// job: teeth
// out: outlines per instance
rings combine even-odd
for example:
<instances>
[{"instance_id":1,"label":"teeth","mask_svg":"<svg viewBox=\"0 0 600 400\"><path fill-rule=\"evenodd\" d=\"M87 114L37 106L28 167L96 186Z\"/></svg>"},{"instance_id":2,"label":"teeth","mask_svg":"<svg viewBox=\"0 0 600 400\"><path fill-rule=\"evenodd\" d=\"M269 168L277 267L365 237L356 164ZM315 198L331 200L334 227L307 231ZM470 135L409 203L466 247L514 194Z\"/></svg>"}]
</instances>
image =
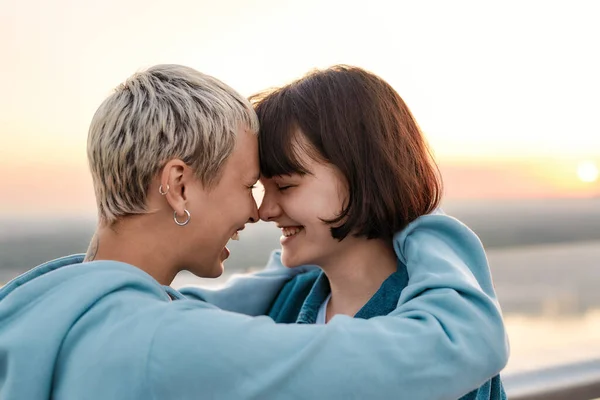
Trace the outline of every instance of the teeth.
<instances>
[{"instance_id":1,"label":"teeth","mask_svg":"<svg viewBox=\"0 0 600 400\"><path fill-rule=\"evenodd\" d=\"M286 227L282 228L283 237L289 237L294 235L300 232L303 228L299 227Z\"/></svg>"},{"instance_id":2,"label":"teeth","mask_svg":"<svg viewBox=\"0 0 600 400\"><path fill-rule=\"evenodd\" d=\"M239 241L237 240L239 240L239 232L237 231L231 236L231 240Z\"/></svg>"}]
</instances>

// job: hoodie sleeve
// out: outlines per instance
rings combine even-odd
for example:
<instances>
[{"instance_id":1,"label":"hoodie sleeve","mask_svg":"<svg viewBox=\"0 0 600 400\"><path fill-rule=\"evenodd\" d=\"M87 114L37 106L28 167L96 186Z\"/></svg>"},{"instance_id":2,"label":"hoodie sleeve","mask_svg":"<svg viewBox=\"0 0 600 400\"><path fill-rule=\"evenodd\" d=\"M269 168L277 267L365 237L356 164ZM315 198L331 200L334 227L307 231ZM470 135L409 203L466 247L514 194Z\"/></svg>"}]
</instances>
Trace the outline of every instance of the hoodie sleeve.
<instances>
[{"instance_id":1,"label":"hoodie sleeve","mask_svg":"<svg viewBox=\"0 0 600 400\"><path fill-rule=\"evenodd\" d=\"M271 255L265 268L259 272L253 273L233 275L223 287L214 289L197 286L187 286L180 289L180 293L189 299L205 301L224 310L236 312L252 316L264 315L268 313L269 309L282 287L295 276L314 270L316 266L307 265L294 268L287 268L281 263L280 250L275 250Z\"/></svg>"},{"instance_id":2,"label":"hoodie sleeve","mask_svg":"<svg viewBox=\"0 0 600 400\"><path fill-rule=\"evenodd\" d=\"M267 317L253 318L201 306L202 302L185 300L171 303L178 311L168 314L156 333L148 364L148 377L157 398L192 398L200 392L206 398L232 399L237 398L269 398L304 399L324 398L373 399L404 398L416 400L456 399L469 392L500 372L508 360L508 346L500 309L496 300L484 251L477 237L457 220L441 215L433 215L420 218L395 237L396 250L409 269L409 286L402 292L397 309L389 315L365 320L337 315L326 325L275 324Z\"/></svg>"}]
</instances>

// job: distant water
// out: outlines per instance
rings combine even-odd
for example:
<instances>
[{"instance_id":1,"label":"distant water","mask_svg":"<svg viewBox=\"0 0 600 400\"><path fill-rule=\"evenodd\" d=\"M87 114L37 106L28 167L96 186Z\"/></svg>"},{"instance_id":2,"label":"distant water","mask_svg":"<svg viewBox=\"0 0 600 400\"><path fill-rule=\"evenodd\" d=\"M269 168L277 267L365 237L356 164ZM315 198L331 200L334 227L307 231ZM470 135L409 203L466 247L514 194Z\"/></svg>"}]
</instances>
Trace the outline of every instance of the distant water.
<instances>
[{"instance_id":1,"label":"distant water","mask_svg":"<svg viewBox=\"0 0 600 400\"><path fill-rule=\"evenodd\" d=\"M600 199L552 199L548 200L447 202L443 208L449 214L455 216L472 228L480 237L488 252L498 292L504 309L509 312L520 311L531 314L548 313L580 313L600 304L600 292L593 283L600 282L600 206ZM95 227L95 219L68 219L20 220L3 218L0 222L0 284L42 262L69 254L86 251ZM273 224L260 223L250 225L243 231L239 242L230 242L231 255L226 264L227 273L244 271L250 268L263 266L272 250L279 247L280 232ZM190 276L184 272L177 277L176 284Z\"/></svg>"},{"instance_id":2,"label":"distant water","mask_svg":"<svg viewBox=\"0 0 600 400\"><path fill-rule=\"evenodd\" d=\"M505 373L511 373L600 356L600 217L600 199L584 200L565 200L481 202L467 202L449 203L444 206L446 212L459 218L477 233L486 247L497 293L504 313L511 344L511 357ZM94 229L94 219L54 219L22 221L6 219L0 219L0 284L44 261L76 252L85 252ZM271 250L278 247L280 232L270 224L261 223L248 226L242 233L240 241L229 244L232 254L226 265L226 274L215 280L197 278L187 272L180 273L173 283L174 288L189 284L199 284L213 287L224 284L231 274L264 265Z\"/></svg>"},{"instance_id":3,"label":"distant water","mask_svg":"<svg viewBox=\"0 0 600 400\"><path fill-rule=\"evenodd\" d=\"M600 307L580 315L561 315L557 316L541 315L516 315L510 314L505 317L505 322L510 341L511 351L509 362L502 374L509 374L534 370L547 367L580 362L592 359L600 359Z\"/></svg>"}]
</instances>

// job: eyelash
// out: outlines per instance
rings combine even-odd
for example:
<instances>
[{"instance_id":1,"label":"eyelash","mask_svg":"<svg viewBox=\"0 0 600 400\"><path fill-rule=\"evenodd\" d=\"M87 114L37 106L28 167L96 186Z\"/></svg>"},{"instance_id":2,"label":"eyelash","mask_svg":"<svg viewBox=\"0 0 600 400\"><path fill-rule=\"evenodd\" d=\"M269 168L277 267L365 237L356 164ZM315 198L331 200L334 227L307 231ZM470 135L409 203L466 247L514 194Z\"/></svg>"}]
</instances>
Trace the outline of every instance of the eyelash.
<instances>
[{"instance_id":1,"label":"eyelash","mask_svg":"<svg viewBox=\"0 0 600 400\"><path fill-rule=\"evenodd\" d=\"M292 185L288 185L286 186L278 186L278 190L281 192L286 190L292 187Z\"/></svg>"}]
</instances>

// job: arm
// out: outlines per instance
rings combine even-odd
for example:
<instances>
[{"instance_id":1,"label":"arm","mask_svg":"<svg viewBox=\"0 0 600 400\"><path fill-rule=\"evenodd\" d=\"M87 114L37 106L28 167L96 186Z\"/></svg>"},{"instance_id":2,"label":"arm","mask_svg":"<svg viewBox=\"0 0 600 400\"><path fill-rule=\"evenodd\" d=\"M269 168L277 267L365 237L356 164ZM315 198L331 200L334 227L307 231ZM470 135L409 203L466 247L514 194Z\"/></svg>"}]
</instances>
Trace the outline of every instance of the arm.
<instances>
[{"instance_id":1,"label":"arm","mask_svg":"<svg viewBox=\"0 0 600 400\"><path fill-rule=\"evenodd\" d=\"M195 300L201 300L217 306L224 310L231 311L253 316L263 315L267 314L269 308L284 285L295 276L315 269L317 266L302 266L294 268L286 268L280 261L280 250L273 251L264 270L255 273L235 275L229 279L224 287L216 289L205 288L197 286L184 287L179 290L185 297Z\"/></svg>"},{"instance_id":2,"label":"arm","mask_svg":"<svg viewBox=\"0 0 600 400\"><path fill-rule=\"evenodd\" d=\"M419 219L396 237L396 249L409 269L410 283L401 296L397 310L388 316L362 320L339 315L323 326L274 324L268 317L252 318L227 312L202 308L202 302L183 301L171 303L179 312L169 314L156 333L149 361L149 378L157 397L191 398L190 393L201 393L208 398L278 398L301 399L328 398L370 399L405 398L416 400L455 399L481 385L504 367L508 357L508 347L500 310L494 295L486 259L480 242L472 232L454 219L443 216L428 216Z\"/></svg>"}]
</instances>

